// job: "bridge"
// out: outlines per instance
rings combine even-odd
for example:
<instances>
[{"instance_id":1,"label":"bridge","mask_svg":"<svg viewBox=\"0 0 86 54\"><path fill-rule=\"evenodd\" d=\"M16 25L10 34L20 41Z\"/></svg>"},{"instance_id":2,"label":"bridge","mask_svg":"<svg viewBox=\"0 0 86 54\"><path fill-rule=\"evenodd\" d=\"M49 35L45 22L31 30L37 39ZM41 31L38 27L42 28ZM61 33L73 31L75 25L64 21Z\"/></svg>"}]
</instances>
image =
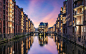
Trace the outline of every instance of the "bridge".
<instances>
[{"instance_id":1,"label":"bridge","mask_svg":"<svg viewBox=\"0 0 86 54\"><path fill-rule=\"evenodd\" d=\"M36 32L32 32L35 33L41 33L38 31L34 31ZM55 32L45 32L48 33L57 33ZM43 33L43 32L42 31L42 33Z\"/></svg>"},{"instance_id":2,"label":"bridge","mask_svg":"<svg viewBox=\"0 0 86 54\"><path fill-rule=\"evenodd\" d=\"M44 34L44 32L34 31L36 32L31 32L31 36L32 35L38 36L41 32L41 34ZM57 35L56 34L56 32L52 32L48 31L50 32L45 32L46 35L53 34Z\"/></svg>"},{"instance_id":3,"label":"bridge","mask_svg":"<svg viewBox=\"0 0 86 54\"><path fill-rule=\"evenodd\" d=\"M34 33L39 33L39 31L35 31Z\"/></svg>"}]
</instances>

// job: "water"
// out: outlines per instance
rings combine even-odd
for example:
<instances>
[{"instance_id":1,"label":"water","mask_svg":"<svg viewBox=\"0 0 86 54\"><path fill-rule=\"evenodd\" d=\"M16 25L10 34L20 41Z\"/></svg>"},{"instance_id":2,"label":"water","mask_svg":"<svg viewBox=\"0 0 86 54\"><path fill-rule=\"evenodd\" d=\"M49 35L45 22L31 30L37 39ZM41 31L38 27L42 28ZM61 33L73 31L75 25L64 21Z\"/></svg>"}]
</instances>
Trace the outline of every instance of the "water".
<instances>
[{"instance_id":1,"label":"water","mask_svg":"<svg viewBox=\"0 0 86 54\"><path fill-rule=\"evenodd\" d=\"M55 36L47 36L43 37L39 36L41 37L35 36L29 36L22 38L11 41L7 42L9 43L0 44L0 54L86 54L86 50L82 49L82 48L77 46L70 42L65 39L61 38L63 37Z\"/></svg>"},{"instance_id":2,"label":"water","mask_svg":"<svg viewBox=\"0 0 86 54\"><path fill-rule=\"evenodd\" d=\"M31 48L28 52L28 54L58 54L56 46L56 44L53 40L53 39L47 36L46 37L46 41L45 38L43 43L43 40L39 40L37 36L35 38L34 36L34 41Z\"/></svg>"}]
</instances>

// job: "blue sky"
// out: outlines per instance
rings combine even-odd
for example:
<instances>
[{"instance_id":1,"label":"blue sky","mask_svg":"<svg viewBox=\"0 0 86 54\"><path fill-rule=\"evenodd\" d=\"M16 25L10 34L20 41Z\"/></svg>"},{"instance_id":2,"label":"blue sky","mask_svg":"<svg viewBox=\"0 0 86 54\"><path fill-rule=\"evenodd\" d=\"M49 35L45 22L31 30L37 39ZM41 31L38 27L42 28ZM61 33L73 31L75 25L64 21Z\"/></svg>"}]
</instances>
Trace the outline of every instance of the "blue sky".
<instances>
[{"instance_id":1,"label":"blue sky","mask_svg":"<svg viewBox=\"0 0 86 54\"><path fill-rule=\"evenodd\" d=\"M49 26L50 27L54 25L58 16L58 15L60 11L60 9L63 5L63 1L66 1L64 0L16 0L16 4L20 7L24 9L24 12L28 15L28 19L29 17L33 22L35 27L37 28L41 21L42 22L48 22Z\"/></svg>"}]
</instances>

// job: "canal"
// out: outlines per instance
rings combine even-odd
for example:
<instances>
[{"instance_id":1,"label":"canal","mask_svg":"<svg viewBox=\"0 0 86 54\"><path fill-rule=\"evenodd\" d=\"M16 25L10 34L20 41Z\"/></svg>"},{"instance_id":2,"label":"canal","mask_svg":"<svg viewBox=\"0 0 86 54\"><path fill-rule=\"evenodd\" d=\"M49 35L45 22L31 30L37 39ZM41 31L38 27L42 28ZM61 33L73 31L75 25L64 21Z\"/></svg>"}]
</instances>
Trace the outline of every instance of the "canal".
<instances>
[{"instance_id":1,"label":"canal","mask_svg":"<svg viewBox=\"0 0 86 54\"><path fill-rule=\"evenodd\" d=\"M27 36L22 38L7 42L8 43L0 44L0 54L86 54L86 50L78 46L63 38L57 35L58 36L44 36L46 37L39 36L41 37L35 36Z\"/></svg>"}]
</instances>

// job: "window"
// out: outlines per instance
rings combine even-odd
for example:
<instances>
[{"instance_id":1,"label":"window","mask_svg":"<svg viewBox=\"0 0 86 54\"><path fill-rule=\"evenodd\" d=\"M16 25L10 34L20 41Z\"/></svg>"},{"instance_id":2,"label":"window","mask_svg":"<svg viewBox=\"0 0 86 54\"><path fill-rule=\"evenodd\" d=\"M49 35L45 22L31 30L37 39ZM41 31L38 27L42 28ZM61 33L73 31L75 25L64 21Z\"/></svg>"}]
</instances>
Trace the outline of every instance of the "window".
<instances>
[{"instance_id":1,"label":"window","mask_svg":"<svg viewBox=\"0 0 86 54\"><path fill-rule=\"evenodd\" d=\"M3 9L5 9L5 5L4 4Z\"/></svg>"},{"instance_id":2,"label":"window","mask_svg":"<svg viewBox=\"0 0 86 54\"><path fill-rule=\"evenodd\" d=\"M58 23L58 29L59 27L59 21Z\"/></svg>"},{"instance_id":3,"label":"window","mask_svg":"<svg viewBox=\"0 0 86 54\"><path fill-rule=\"evenodd\" d=\"M3 10L4 15L5 14L5 10Z\"/></svg>"},{"instance_id":4,"label":"window","mask_svg":"<svg viewBox=\"0 0 86 54\"><path fill-rule=\"evenodd\" d=\"M83 9L82 7L82 11L83 13Z\"/></svg>"},{"instance_id":5,"label":"window","mask_svg":"<svg viewBox=\"0 0 86 54\"><path fill-rule=\"evenodd\" d=\"M62 22L61 25L62 27Z\"/></svg>"},{"instance_id":6,"label":"window","mask_svg":"<svg viewBox=\"0 0 86 54\"><path fill-rule=\"evenodd\" d=\"M3 4L5 4L5 0L3 0Z\"/></svg>"},{"instance_id":7,"label":"window","mask_svg":"<svg viewBox=\"0 0 86 54\"><path fill-rule=\"evenodd\" d=\"M61 19L62 21L62 18Z\"/></svg>"},{"instance_id":8,"label":"window","mask_svg":"<svg viewBox=\"0 0 86 54\"><path fill-rule=\"evenodd\" d=\"M80 42L81 41L81 37L78 37L78 41Z\"/></svg>"}]
</instances>

